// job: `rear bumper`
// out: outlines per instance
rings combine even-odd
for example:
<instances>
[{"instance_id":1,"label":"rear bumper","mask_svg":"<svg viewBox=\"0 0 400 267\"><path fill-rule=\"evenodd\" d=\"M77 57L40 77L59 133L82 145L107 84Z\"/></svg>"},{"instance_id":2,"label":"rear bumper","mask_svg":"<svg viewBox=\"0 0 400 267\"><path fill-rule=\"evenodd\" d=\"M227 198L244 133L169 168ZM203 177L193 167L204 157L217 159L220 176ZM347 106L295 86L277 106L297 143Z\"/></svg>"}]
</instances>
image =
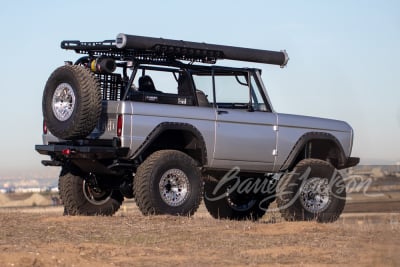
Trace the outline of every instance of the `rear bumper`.
<instances>
[{"instance_id":1,"label":"rear bumper","mask_svg":"<svg viewBox=\"0 0 400 267\"><path fill-rule=\"evenodd\" d=\"M129 153L129 148L125 147L120 147L117 138L112 140L87 140L71 141L54 143L50 143L47 145L36 145L35 150L39 153L43 155L48 155L55 159L97 159L95 160L105 159L120 158L125 156Z\"/></svg>"},{"instance_id":2,"label":"rear bumper","mask_svg":"<svg viewBox=\"0 0 400 267\"><path fill-rule=\"evenodd\" d=\"M82 140L80 141L73 141L55 143L51 143L47 145L36 145L35 148L38 153L50 156L51 160L43 160L42 163L45 166L56 166L73 165L84 173L89 173L106 176L120 176L124 174L118 171L118 169L128 169L132 170L135 166L123 160L127 155L129 151L129 148L117 146L119 143L115 140L99 140L95 141L91 140Z\"/></svg>"}]
</instances>

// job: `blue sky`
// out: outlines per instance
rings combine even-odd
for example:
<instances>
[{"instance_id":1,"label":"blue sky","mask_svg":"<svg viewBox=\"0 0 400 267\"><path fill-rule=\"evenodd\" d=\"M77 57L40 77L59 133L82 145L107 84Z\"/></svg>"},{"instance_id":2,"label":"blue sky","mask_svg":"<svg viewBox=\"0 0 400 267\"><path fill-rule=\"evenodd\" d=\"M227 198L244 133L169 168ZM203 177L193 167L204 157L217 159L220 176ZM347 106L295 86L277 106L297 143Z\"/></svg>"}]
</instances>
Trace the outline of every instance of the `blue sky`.
<instances>
[{"instance_id":1,"label":"blue sky","mask_svg":"<svg viewBox=\"0 0 400 267\"><path fill-rule=\"evenodd\" d=\"M41 167L40 158L34 150L34 145L41 142L41 129L42 125L41 100L44 85L51 72L66 60L76 60L79 56L72 52L60 50L60 41L67 39L74 39L90 41L113 39L120 32L139 35L196 41L273 50L286 49L290 57L287 68L241 62L220 61L220 64L235 66L254 66L263 69L263 77L275 109L280 112L333 118L348 121L356 131L353 155L361 157L363 163L380 163L393 164L400 161L400 67L400 1L184 1L71 1L6 1L0 10L1 62L0 66L2 101L0 108L1 129L0 138L2 145L0 176L56 176L59 169Z\"/></svg>"}]
</instances>

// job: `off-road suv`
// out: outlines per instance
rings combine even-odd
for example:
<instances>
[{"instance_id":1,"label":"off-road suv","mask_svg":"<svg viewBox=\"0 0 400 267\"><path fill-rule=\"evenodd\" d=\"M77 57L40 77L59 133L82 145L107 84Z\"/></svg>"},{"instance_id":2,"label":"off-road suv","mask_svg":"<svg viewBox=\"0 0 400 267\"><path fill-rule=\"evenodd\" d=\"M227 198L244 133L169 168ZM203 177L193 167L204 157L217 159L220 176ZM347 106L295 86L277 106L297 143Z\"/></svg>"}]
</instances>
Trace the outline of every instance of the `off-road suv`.
<instances>
[{"instance_id":1,"label":"off-road suv","mask_svg":"<svg viewBox=\"0 0 400 267\"><path fill-rule=\"evenodd\" d=\"M142 214L193 215L204 197L205 206L213 217L231 219L257 219L263 216L271 202L275 200L284 218L291 220L304 220L315 219L322 222L336 221L344 208L346 194L343 179L337 170L356 165L360 159L350 157L354 132L349 125L340 121L276 113L273 108L261 78L261 70L253 68L238 68L215 66L216 60L227 59L278 65L282 67L287 64L288 57L285 51L279 52L120 34L115 39L98 42L62 41L61 47L84 55L74 63L68 62L54 71L49 78L44 89L42 106L44 119L43 128L43 145L36 145L36 151L52 158L41 162L46 166L60 166L59 193L68 215L112 215L118 210L125 198L134 198Z\"/></svg>"}]
</instances>

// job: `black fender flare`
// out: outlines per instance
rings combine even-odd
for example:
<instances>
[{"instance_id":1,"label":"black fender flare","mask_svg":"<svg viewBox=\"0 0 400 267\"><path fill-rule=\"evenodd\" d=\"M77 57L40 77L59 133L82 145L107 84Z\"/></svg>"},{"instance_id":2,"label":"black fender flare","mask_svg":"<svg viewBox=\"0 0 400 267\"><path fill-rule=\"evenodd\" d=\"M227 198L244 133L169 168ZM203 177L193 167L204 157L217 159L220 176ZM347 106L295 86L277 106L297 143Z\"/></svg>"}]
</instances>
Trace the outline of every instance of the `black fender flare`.
<instances>
[{"instance_id":1,"label":"black fender flare","mask_svg":"<svg viewBox=\"0 0 400 267\"><path fill-rule=\"evenodd\" d=\"M144 151L150 147L154 140L156 140L160 135L166 131L170 130L174 130L185 131L190 133L198 140L201 151L201 160L200 164L203 165L207 164L207 149L205 141L200 131L194 126L188 123L174 122L162 122L155 127L146 138L146 139L138 149L133 154L132 158L136 158L140 156Z\"/></svg>"},{"instance_id":2,"label":"black fender flare","mask_svg":"<svg viewBox=\"0 0 400 267\"><path fill-rule=\"evenodd\" d=\"M347 158L345 153L341 144L336 137L329 133L319 132L309 132L302 135L298 140L294 146L280 169L282 171L287 170L292 167L294 162L299 155L302 150L310 141L317 140L330 141L335 145L338 150L338 164L337 168L340 169L346 166Z\"/></svg>"}]
</instances>

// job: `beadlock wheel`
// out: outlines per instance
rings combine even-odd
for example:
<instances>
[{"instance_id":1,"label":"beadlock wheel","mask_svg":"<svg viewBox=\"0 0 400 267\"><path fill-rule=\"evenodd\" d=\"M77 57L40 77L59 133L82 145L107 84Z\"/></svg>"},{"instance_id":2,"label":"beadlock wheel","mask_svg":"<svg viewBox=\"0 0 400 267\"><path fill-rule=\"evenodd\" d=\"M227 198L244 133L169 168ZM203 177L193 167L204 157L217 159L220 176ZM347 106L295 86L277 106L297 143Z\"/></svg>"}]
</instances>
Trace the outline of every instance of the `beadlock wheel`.
<instances>
[{"instance_id":1,"label":"beadlock wheel","mask_svg":"<svg viewBox=\"0 0 400 267\"><path fill-rule=\"evenodd\" d=\"M282 176L278 182L276 195L277 205L283 218L289 221L303 221L314 220L324 223L333 222L337 220L341 214L344 208L346 199L346 186L342 176L331 163L318 159L311 158L300 161L291 172Z\"/></svg>"},{"instance_id":2,"label":"beadlock wheel","mask_svg":"<svg viewBox=\"0 0 400 267\"><path fill-rule=\"evenodd\" d=\"M69 83L62 83L56 87L52 100L52 109L55 116L58 120L63 121L64 121L68 120L71 116L75 108L75 95L74 91Z\"/></svg>"},{"instance_id":3,"label":"beadlock wheel","mask_svg":"<svg viewBox=\"0 0 400 267\"><path fill-rule=\"evenodd\" d=\"M172 169L165 172L162 176L160 180L159 187L161 197L163 201L167 204L171 206L178 206L185 202L189 194L190 190L190 186L189 179L183 171L179 169Z\"/></svg>"},{"instance_id":4,"label":"beadlock wheel","mask_svg":"<svg viewBox=\"0 0 400 267\"><path fill-rule=\"evenodd\" d=\"M152 153L138 168L134 180L134 190L135 200L138 207L144 215L167 214L172 215L189 216L193 215L198 208L203 194L203 181L196 161L188 155L180 151L172 150L162 150Z\"/></svg>"},{"instance_id":5,"label":"beadlock wheel","mask_svg":"<svg viewBox=\"0 0 400 267\"><path fill-rule=\"evenodd\" d=\"M330 201L330 195L329 184L328 179L324 178L315 177L307 180L300 190L300 201L304 209L312 213L318 213L322 212L328 208Z\"/></svg>"}]
</instances>

